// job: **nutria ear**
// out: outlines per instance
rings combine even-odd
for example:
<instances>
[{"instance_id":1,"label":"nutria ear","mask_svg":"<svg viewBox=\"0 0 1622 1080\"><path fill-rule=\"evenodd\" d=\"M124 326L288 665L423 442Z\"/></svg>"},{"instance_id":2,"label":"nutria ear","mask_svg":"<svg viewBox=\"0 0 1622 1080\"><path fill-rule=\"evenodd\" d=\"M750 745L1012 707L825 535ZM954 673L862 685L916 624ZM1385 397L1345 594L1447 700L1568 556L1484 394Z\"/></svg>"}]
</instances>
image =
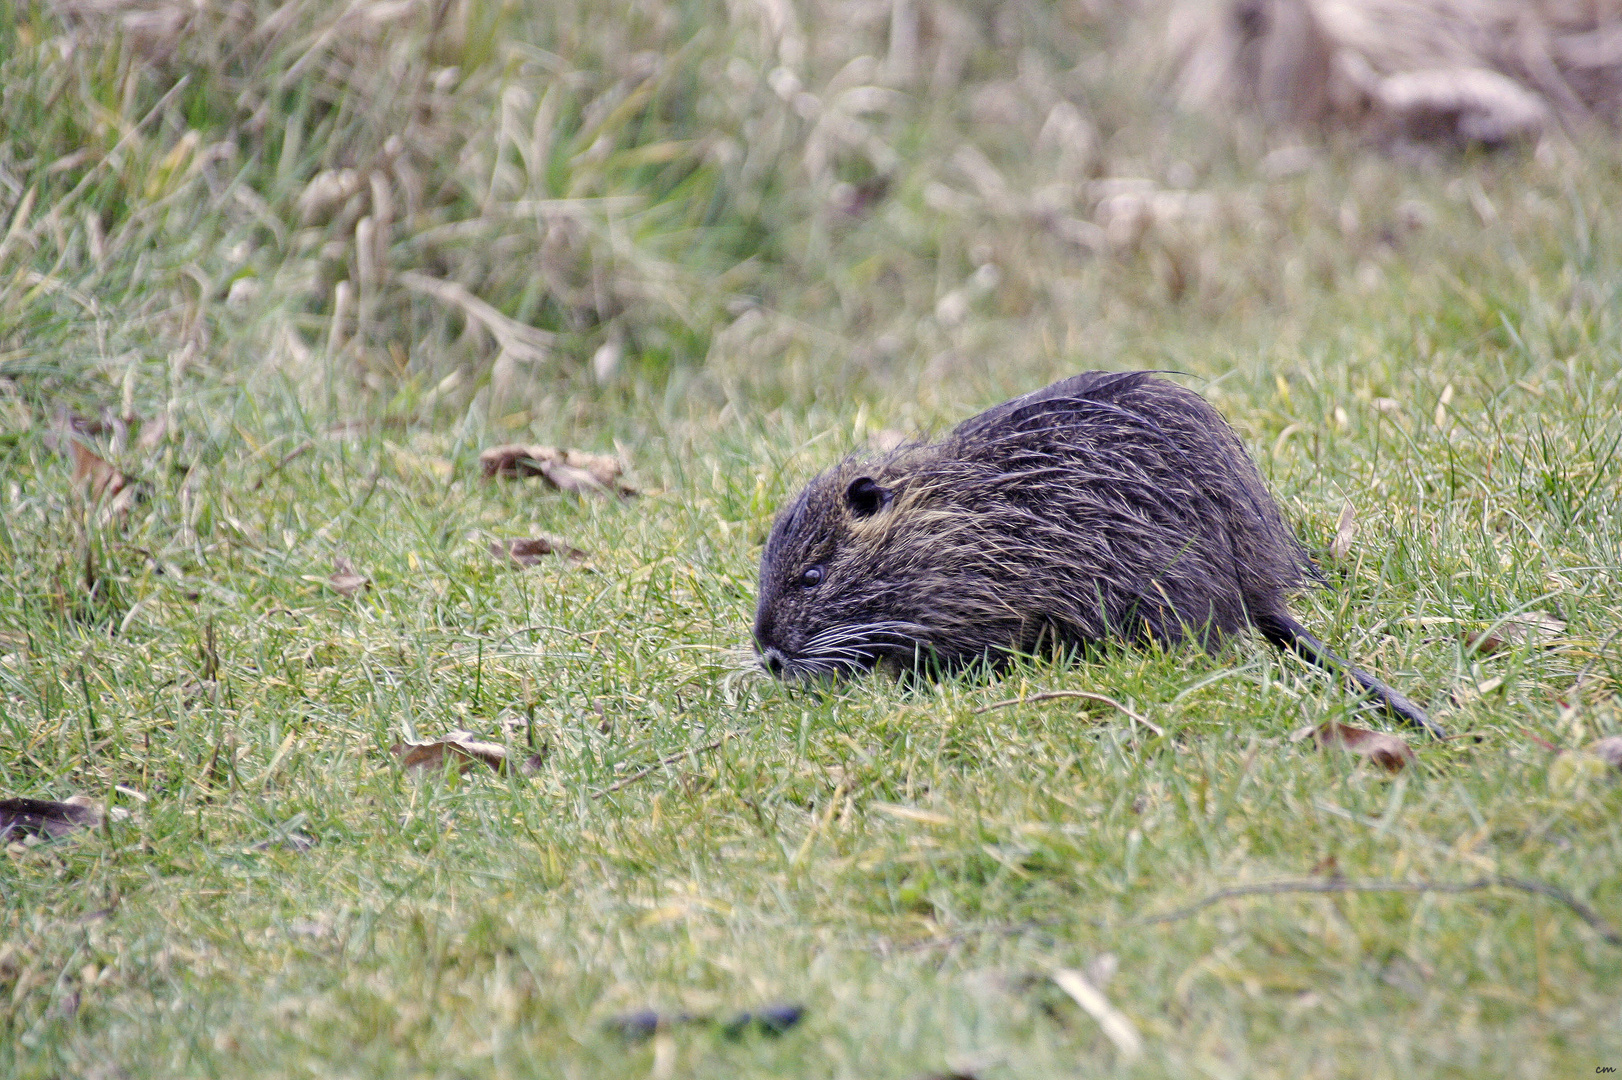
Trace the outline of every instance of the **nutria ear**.
<instances>
[{"instance_id":1,"label":"nutria ear","mask_svg":"<svg viewBox=\"0 0 1622 1080\"><path fill-rule=\"evenodd\" d=\"M880 486L870 477L862 476L851 482L846 491L846 503L853 515L858 518L866 518L874 515L891 501L892 492Z\"/></svg>"}]
</instances>

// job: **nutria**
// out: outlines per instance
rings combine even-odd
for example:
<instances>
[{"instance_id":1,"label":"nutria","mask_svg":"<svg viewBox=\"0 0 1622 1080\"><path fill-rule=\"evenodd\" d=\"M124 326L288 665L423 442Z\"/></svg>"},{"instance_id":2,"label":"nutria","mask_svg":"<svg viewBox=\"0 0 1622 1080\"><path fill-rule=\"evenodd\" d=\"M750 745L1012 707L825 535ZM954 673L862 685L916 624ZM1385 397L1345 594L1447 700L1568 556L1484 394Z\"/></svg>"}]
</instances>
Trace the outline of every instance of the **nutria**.
<instances>
[{"instance_id":1,"label":"nutria","mask_svg":"<svg viewBox=\"0 0 1622 1080\"><path fill-rule=\"evenodd\" d=\"M1086 372L995 407L963 422L939 442L907 444L874 459L853 457L818 476L777 517L763 553L754 641L763 666L785 679L854 673L889 658L910 669L956 670L979 661L997 667L1014 654L1082 648L1108 640L1171 645L1190 640L1209 648L1252 625L1274 644L1348 677L1395 716L1446 737L1421 709L1377 679L1342 660L1293 619L1285 603L1289 591L1320 580L1235 433L1200 395L1147 372Z\"/></svg>"}]
</instances>

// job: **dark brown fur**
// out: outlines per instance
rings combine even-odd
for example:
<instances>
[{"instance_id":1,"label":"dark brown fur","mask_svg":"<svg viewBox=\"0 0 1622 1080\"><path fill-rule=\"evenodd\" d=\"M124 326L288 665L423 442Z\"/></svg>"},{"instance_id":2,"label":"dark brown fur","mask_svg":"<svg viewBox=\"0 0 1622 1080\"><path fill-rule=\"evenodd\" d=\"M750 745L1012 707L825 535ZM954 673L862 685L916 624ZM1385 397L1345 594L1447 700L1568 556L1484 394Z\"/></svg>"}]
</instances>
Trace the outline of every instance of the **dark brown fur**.
<instances>
[{"instance_id":1,"label":"dark brown fur","mask_svg":"<svg viewBox=\"0 0 1622 1080\"><path fill-rule=\"evenodd\" d=\"M820 475L779 515L764 551L754 639L766 668L785 677L854 673L884 658L951 669L981 660L999 663L1013 653L1082 646L1111 639L1170 645L1191 640L1210 647L1252 625L1277 644L1348 675L1399 716L1438 731L1410 701L1335 656L1290 618L1285 597L1316 575L1234 432L1201 396L1151 374L1087 372L994 408L962 423L938 443L907 445L877 459L850 459Z\"/></svg>"}]
</instances>

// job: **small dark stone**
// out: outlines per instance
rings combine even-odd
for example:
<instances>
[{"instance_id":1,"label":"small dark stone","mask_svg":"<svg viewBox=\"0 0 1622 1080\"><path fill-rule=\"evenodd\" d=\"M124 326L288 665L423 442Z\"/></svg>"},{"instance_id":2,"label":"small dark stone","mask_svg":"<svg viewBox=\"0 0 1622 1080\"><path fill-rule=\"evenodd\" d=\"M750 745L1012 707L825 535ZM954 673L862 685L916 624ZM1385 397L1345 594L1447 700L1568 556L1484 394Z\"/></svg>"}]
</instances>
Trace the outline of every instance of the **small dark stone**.
<instances>
[{"instance_id":1,"label":"small dark stone","mask_svg":"<svg viewBox=\"0 0 1622 1080\"><path fill-rule=\"evenodd\" d=\"M806 1012L802 1005L788 1003L781 1003L765 1007L754 1013L745 1012L739 1014L723 1025L722 1032L729 1038L738 1038L750 1030L757 1030L764 1034L775 1037L783 1034L800 1022Z\"/></svg>"},{"instance_id":2,"label":"small dark stone","mask_svg":"<svg viewBox=\"0 0 1622 1080\"><path fill-rule=\"evenodd\" d=\"M612 1031L627 1039L639 1040L648 1038L655 1034L661 1024L661 1016L653 1009L643 1009L613 1016L607 1023L607 1027Z\"/></svg>"}]
</instances>

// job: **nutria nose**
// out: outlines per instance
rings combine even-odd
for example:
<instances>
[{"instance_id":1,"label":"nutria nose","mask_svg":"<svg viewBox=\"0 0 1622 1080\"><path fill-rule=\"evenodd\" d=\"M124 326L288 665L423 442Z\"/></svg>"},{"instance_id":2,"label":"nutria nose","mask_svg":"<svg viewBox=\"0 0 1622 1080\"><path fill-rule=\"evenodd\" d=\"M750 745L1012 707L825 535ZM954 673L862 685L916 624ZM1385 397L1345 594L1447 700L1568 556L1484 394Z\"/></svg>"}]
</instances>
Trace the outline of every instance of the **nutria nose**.
<instances>
[{"instance_id":1,"label":"nutria nose","mask_svg":"<svg viewBox=\"0 0 1622 1080\"><path fill-rule=\"evenodd\" d=\"M761 652L761 661L771 675L780 677L783 673L785 665L785 660L781 652L777 648L769 647Z\"/></svg>"}]
</instances>

